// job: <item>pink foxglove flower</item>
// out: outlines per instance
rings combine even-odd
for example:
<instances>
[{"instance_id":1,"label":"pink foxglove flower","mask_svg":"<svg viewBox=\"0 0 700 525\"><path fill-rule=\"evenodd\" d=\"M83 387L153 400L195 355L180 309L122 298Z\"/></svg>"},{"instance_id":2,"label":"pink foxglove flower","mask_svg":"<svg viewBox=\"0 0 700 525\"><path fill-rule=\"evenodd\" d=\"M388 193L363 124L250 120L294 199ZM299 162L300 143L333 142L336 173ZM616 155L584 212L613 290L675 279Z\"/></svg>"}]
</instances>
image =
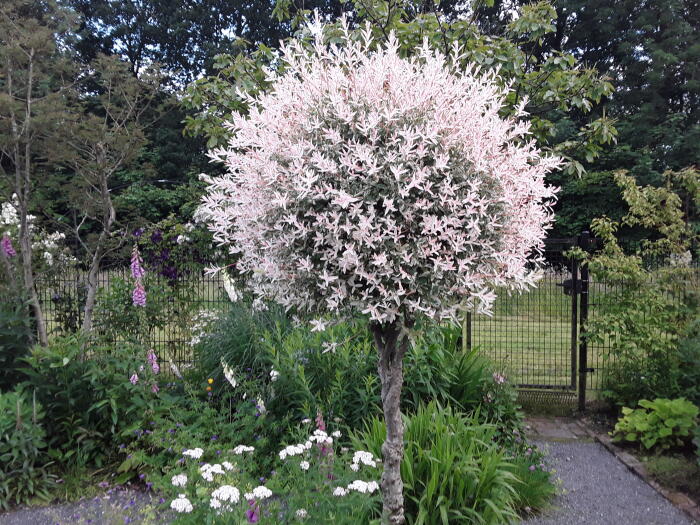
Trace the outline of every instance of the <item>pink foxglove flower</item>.
<instances>
[{"instance_id":1,"label":"pink foxglove flower","mask_svg":"<svg viewBox=\"0 0 700 525\"><path fill-rule=\"evenodd\" d=\"M146 307L146 294L145 290L141 281L137 281L137 282L132 294L132 301L134 306Z\"/></svg>"},{"instance_id":2,"label":"pink foxglove flower","mask_svg":"<svg viewBox=\"0 0 700 525\"><path fill-rule=\"evenodd\" d=\"M137 374L135 373L133 373L129 380L131 380L130 381L132 385L136 385L138 383L139 379Z\"/></svg>"},{"instance_id":3,"label":"pink foxglove flower","mask_svg":"<svg viewBox=\"0 0 700 525\"><path fill-rule=\"evenodd\" d=\"M132 277L136 280L140 280L145 275L145 271L142 265L143 263L142 259L139 252L137 245L134 245L132 252L131 261L131 273Z\"/></svg>"},{"instance_id":4,"label":"pink foxglove flower","mask_svg":"<svg viewBox=\"0 0 700 525\"><path fill-rule=\"evenodd\" d=\"M16 256L16 252L12 244L10 237L6 233L0 242L0 247L4 256L8 257L8 258Z\"/></svg>"},{"instance_id":5,"label":"pink foxglove flower","mask_svg":"<svg viewBox=\"0 0 700 525\"><path fill-rule=\"evenodd\" d=\"M157 394L159 391L159 387L157 383L153 383L152 387L151 388L152 393Z\"/></svg>"},{"instance_id":6,"label":"pink foxglove flower","mask_svg":"<svg viewBox=\"0 0 700 525\"><path fill-rule=\"evenodd\" d=\"M154 374L158 374L160 370L160 366L159 365L157 356L152 348L148 351L147 358L149 363L151 367Z\"/></svg>"}]
</instances>

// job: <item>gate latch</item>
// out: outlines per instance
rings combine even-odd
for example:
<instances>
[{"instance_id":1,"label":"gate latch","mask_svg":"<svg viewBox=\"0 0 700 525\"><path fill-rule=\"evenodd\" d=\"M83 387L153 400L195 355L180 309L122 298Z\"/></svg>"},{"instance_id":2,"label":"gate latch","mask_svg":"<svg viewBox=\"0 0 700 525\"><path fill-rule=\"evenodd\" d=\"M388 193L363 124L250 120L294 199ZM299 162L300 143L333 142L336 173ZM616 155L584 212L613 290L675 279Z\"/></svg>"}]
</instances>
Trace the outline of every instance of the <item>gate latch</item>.
<instances>
[{"instance_id":1,"label":"gate latch","mask_svg":"<svg viewBox=\"0 0 700 525\"><path fill-rule=\"evenodd\" d=\"M556 283L556 286L562 287L565 295L572 295L573 286L573 279L567 279L560 283ZM581 293L582 288L581 287L581 282L577 280L576 285L576 293Z\"/></svg>"}]
</instances>

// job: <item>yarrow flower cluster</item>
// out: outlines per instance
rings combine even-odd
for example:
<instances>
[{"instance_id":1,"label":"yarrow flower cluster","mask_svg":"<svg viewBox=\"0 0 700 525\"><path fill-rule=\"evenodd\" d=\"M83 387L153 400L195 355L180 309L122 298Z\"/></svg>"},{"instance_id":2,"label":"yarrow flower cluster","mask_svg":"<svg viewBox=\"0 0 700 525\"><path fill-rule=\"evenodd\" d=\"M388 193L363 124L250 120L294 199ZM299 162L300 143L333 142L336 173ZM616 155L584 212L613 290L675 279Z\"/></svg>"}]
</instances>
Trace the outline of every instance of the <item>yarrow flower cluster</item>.
<instances>
[{"instance_id":1,"label":"yarrow flower cluster","mask_svg":"<svg viewBox=\"0 0 700 525\"><path fill-rule=\"evenodd\" d=\"M178 487L183 487L187 484L188 480L187 475L185 474L177 474L179 475L174 475L171 479L173 486Z\"/></svg>"},{"instance_id":2,"label":"yarrow flower cluster","mask_svg":"<svg viewBox=\"0 0 700 525\"><path fill-rule=\"evenodd\" d=\"M529 135L529 123L518 119L525 115L522 104L511 119L499 115L508 93L495 74L466 66L458 46L447 57L426 43L409 58L401 57L398 39L392 34L384 46L375 46L368 28L360 40L353 40L346 26L339 45L327 46L318 35L311 53L298 41L282 47L283 74L274 77L271 89L247 100L250 111L235 113L227 126L233 135L227 147L212 150L209 157L226 165L226 174L204 178L210 186L201 207L217 242L240 254L237 266L255 295L309 312L360 313L381 324L405 317L456 318L464 308L490 312L497 287L521 290L533 285L539 275L544 237L553 220L554 189L544 182L545 175L559 166L561 160L541 153ZM312 323L314 331L324 330L326 322L318 318Z\"/></svg>"},{"instance_id":3,"label":"yarrow flower cluster","mask_svg":"<svg viewBox=\"0 0 700 525\"><path fill-rule=\"evenodd\" d=\"M193 508L192 504L187 498L185 494L179 494L177 498L171 502L170 507L174 510L179 513L188 513L192 512Z\"/></svg>"},{"instance_id":4,"label":"yarrow flower cluster","mask_svg":"<svg viewBox=\"0 0 700 525\"><path fill-rule=\"evenodd\" d=\"M240 498L240 494L239 490L235 487L228 485L223 485L212 492L212 498L221 501L233 503L238 503Z\"/></svg>"},{"instance_id":5,"label":"yarrow flower cluster","mask_svg":"<svg viewBox=\"0 0 700 525\"><path fill-rule=\"evenodd\" d=\"M255 488L254 488L252 492L244 494L244 498L247 500L261 500L266 499L272 496L272 491L266 487L261 485Z\"/></svg>"},{"instance_id":6,"label":"yarrow flower cluster","mask_svg":"<svg viewBox=\"0 0 700 525\"><path fill-rule=\"evenodd\" d=\"M358 471L361 464L369 466L376 468L377 464L374 457L370 452L362 451L356 451L353 456L351 467L352 471Z\"/></svg>"},{"instance_id":7,"label":"yarrow flower cluster","mask_svg":"<svg viewBox=\"0 0 700 525\"><path fill-rule=\"evenodd\" d=\"M204 452L202 448L196 447L198 448L191 449L187 449L183 451L183 455L186 456L190 457L194 459L200 459Z\"/></svg>"},{"instance_id":8,"label":"yarrow flower cluster","mask_svg":"<svg viewBox=\"0 0 700 525\"><path fill-rule=\"evenodd\" d=\"M203 479L209 482L212 482L215 474L223 475L225 472L221 464L210 464L206 463L200 467L200 473Z\"/></svg>"},{"instance_id":9,"label":"yarrow flower cluster","mask_svg":"<svg viewBox=\"0 0 700 525\"><path fill-rule=\"evenodd\" d=\"M241 455L244 453L254 452L255 448L251 446L242 445L238 445L233 449L233 453L237 455Z\"/></svg>"}]
</instances>

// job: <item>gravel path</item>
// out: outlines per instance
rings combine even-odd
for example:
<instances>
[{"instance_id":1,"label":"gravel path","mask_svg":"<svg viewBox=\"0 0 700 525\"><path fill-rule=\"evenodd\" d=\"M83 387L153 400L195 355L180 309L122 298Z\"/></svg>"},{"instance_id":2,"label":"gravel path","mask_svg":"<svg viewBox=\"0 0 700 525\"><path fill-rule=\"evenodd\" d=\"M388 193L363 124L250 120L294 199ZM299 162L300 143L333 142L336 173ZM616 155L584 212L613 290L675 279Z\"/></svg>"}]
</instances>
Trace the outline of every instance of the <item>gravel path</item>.
<instances>
[{"instance_id":1,"label":"gravel path","mask_svg":"<svg viewBox=\"0 0 700 525\"><path fill-rule=\"evenodd\" d=\"M7 513L0 514L0 525L66 525L71 524L90 525L159 524L168 523L168 519L156 511L158 500L145 493L132 490L119 490L113 489L101 496L73 503L36 507L21 508Z\"/></svg>"},{"instance_id":2,"label":"gravel path","mask_svg":"<svg viewBox=\"0 0 700 525\"><path fill-rule=\"evenodd\" d=\"M549 463L557 472L563 483L560 488L561 493L553 502L553 508L538 517L525 521L523 525L692 525L694 522L633 473L599 443L572 441L537 443L540 447L549 452Z\"/></svg>"}]
</instances>

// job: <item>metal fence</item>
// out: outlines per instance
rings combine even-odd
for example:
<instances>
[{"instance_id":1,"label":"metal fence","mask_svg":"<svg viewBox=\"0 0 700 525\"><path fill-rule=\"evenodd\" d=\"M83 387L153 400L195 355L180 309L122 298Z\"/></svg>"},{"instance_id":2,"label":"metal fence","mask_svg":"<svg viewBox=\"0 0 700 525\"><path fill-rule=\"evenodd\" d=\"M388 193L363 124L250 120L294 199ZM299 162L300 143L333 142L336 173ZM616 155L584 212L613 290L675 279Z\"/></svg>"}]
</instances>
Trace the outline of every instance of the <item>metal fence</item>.
<instances>
[{"instance_id":1,"label":"metal fence","mask_svg":"<svg viewBox=\"0 0 700 525\"><path fill-rule=\"evenodd\" d=\"M584 333L587 318L595 319L613 295L613 285L589 278L587 270L563 255L578 239L550 239L545 254L549 265L537 287L521 294L499 293L491 316L469 315L467 319L467 343L487 355L524 390L543 392L573 397L578 395L580 404L585 400L586 391L595 392L601 388L609 342L588 345ZM151 276L148 306L160 322L140 336L154 348L167 354L179 366L188 366L194 360L193 347L206 328L209 312L224 312L231 304L224 290L224 284L220 275L209 276L199 269L183 273L176 282L161 276ZM114 326L121 327L133 336L137 333L136 321L127 317L137 309L131 307L129 292L124 294L124 288L132 286L127 267L103 271L99 276L98 311L95 318L95 329L105 342L118 342L125 338ZM42 283L39 289L50 335L74 331L81 325L85 292L85 273L73 271ZM696 267L687 286L697 291L700 287L700 268ZM688 290L679 287L673 300L681 301ZM100 301L111 301L107 316ZM114 297L121 297L122 305ZM165 290L158 295L155 290Z\"/></svg>"}]
</instances>

